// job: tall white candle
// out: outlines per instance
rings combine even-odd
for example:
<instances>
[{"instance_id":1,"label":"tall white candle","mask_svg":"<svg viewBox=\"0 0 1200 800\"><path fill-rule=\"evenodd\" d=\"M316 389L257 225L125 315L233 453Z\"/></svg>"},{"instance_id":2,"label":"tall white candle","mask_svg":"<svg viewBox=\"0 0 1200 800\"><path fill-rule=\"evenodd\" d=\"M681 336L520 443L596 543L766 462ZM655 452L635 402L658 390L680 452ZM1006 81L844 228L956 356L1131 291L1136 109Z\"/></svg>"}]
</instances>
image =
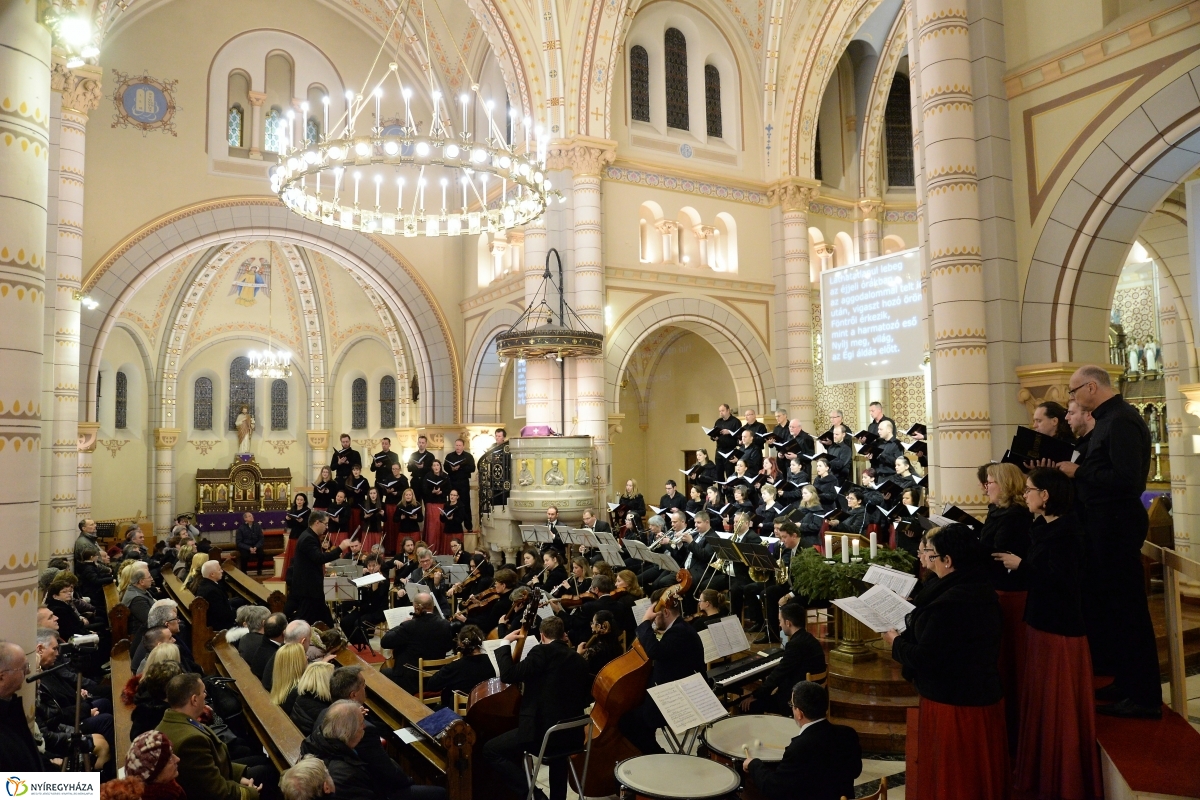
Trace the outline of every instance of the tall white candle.
<instances>
[{"instance_id":1,"label":"tall white candle","mask_svg":"<svg viewBox=\"0 0 1200 800\"><path fill-rule=\"evenodd\" d=\"M830 534L825 534L825 540L824 553L825 559L830 560L833 558L833 536Z\"/></svg>"},{"instance_id":2,"label":"tall white candle","mask_svg":"<svg viewBox=\"0 0 1200 800\"><path fill-rule=\"evenodd\" d=\"M851 541L852 547L852 556L857 559L860 555L860 541L857 537Z\"/></svg>"},{"instance_id":3,"label":"tall white candle","mask_svg":"<svg viewBox=\"0 0 1200 800\"><path fill-rule=\"evenodd\" d=\"M869 535L869 541L870 557L873 561L877 556L877 534L875 531L871 531Z\"/></svg>"},{"instance_id":4,"label":"tall white candle","mask_svg":"<svg viewBox=\"0 0 1200 800\"><path fill-rule=\"evenodd\" d=\"M849 537L846 535L841 536L841 547L842 563L849 563L850 557Z\"/></svg>"}]
</instances>

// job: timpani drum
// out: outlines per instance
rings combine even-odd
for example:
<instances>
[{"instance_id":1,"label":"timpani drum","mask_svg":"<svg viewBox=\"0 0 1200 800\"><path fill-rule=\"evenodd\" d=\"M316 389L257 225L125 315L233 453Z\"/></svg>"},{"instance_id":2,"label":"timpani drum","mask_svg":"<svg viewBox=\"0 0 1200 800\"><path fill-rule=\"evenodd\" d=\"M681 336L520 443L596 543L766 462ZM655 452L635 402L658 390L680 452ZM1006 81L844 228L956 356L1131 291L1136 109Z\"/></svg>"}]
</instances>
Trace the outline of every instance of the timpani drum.
<instances>
[{"instance_id":1,"label":"timpani drum","mask_svg":"<svg viewBox=\"0 0 1200 800\"><path fill-rule=\"evenodd\" d=\"M614 772L622 800L633 798L637 800L714 800L733 797L741 783L740 775L734 770L710 760L687 755L658 754L635 757L619 762Z\"/></svg>"},{"instance_id":2,"label":"timpani drum","mask_svg":"<svg viewBox=\"0 0 1200 800\"><path fill-rule=\"evenodd\" d=\"M792 718L772 715L744 715L725 718L714 723L701 735L709 759L738 771L747 757L759 759L768 763L781 761L786 747L799 732L799 726ZM754 800L760 796L748 774L742 791L744 800Z\"/></svg>"}]
</instances>

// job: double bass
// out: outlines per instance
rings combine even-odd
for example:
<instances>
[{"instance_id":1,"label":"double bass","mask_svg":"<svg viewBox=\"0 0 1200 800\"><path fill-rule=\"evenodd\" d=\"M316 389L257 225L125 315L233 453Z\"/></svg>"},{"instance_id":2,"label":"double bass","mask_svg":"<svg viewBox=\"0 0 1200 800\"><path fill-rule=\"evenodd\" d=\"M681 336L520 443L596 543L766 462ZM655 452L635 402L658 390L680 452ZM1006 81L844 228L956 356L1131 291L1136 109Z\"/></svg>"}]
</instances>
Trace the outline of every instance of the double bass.
<instances>
[{"instance_id":1,"label":"double bass","mask_svg":"<svg viewBox=\"0 0 1200 800\"><path fill-rule=\"evenodd\" d=\"M476 746L480 747L487 741L517 727L521 696L520 686L504 684L498 676L476 685L470 692L466 717L467 722L476 733ZM521 617L520 627L521 635L513 646L512 658L515 664L520 661L526 639L531 631L536 631L538 626L538 610L540 603L540 589L531 588L520 611Z\"/></svg>"},{"instance_id":2,"label":"double bass","mask_svg":"<svg viewBox=\"0 0 1200 800\"><path fill-rule=\"evenodd\" d=\"M616 783L614 770L617 763L642 753L621 735L618 727L621 716L644 703L647 685L652 671L652 664L640 643L635 640L629 650L603 667L596 677L592 689L594 704L590 714L593 727L591 758L582 795L591 797L616 795L620 789ZM691 589L692 581L691 573L686 570L679 570L676 577L679 582L665 590L656 604L656 612L667 604L678 602ZM579 775L583 772L584 756L575 754L572 758Z\"/></svg>"}]
</instances>

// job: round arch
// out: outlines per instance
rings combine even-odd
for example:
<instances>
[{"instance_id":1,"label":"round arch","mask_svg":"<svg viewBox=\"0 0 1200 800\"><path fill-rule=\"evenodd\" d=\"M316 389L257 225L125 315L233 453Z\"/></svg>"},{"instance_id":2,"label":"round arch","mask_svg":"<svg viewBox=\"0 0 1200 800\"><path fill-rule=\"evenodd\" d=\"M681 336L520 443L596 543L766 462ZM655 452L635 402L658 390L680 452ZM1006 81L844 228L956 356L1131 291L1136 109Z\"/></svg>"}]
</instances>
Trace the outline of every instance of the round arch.
<instances>
[{"instance_id":1,"label":"round arch","mask_svg":"<svg viewBox=\"0 0 1200 800\"><path fill-rule=\"evenodd\" d=\"M1049 215L1039 237L1025 282L1022 307L1023 362L1107 361L1107 326L1114 288L1127 255L1142 225L1174 187L1200 165L1200 100L1191 75L1184 72L1158 91L1115 126L1075 171ZM1185 60L1194 69L1200 55L1194 55Z\"/></svg>"},{"instance_id":2,"label":"round arch","mask_svg":"<svg viewBox=\"0 0 1200 800\"><path fill-rule=\"evenodd\" d=\"M610 414L619 413L619 387L630 360L643 340L660 328L671 326L686 329L702 337L719 353L730 372L737 390L737 408L765 408L776 392L769 357L758 336L736 313L707 300L674 296L666 296L646 305L610 334L606 346L606 390Z\"/></svg>"},{"instance_id":3,"label":"round arch","mask_svg":"<svg viewBox=\"0 0 1200 800\"><path fill-rule=\"evenodd\" d=\"M489 314L478 328L468 350L464 371L466 378L464 413L464 421L468 423L500 423L501 419L500 407L505 368L500 364L496 349L496 336L511 327L519 318L520 312L510 307L502 307Z\"/></svg>"},{"instance_id":4,"label":"round arch","mask_svg":"<svg viewBox=\"0 0 1200 800\"><path fill-rule=\"evenodd\" d=\"M101 305L96 311L85 314L80 337L80 364L86 368L87 387L80 400L85 403L94 396L99 353L103 351L106 337L128 300L153 276L171 262L190 253L237 240L272 239L319 251L351 267L385 301L410 343L422 387L420 403L422 424L444 424L459 421L460 393L457 351L444 314L415 268L382 238L336 229L299 218L272 197L237 197L197 204L166 215L142 227L111 250L86 276L82 290ZM89 317L100 322L88 324Z\"/></svg>"}]
</instances>

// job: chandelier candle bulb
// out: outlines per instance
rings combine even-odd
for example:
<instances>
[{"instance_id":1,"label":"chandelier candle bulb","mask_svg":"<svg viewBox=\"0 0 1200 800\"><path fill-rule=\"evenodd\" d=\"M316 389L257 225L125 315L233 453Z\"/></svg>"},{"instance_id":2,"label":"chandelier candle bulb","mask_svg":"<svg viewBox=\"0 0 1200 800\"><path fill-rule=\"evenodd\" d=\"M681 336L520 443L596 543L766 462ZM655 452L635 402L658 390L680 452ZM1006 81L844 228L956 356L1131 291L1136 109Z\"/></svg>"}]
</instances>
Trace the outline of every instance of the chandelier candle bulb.
<instances>
[{"instance_id":1,"label":"chandelier candle bulb","mask_svg":"<svg viewBox=\"0 0 1200 800\"><path fill-rule=\"evenodd\" d=\"M824 555L826 560L833 560L833 536L830 534L825 534L825 551Z\"/></svg>"},{"instance_id":2,"label":"chandelier candle bulb","mask_svg":"<svg viewBox=\"0 0 1200 800\"><path fill-rule=\"evenodd\" d=\"M841 549L842 563L846 564L850 563L850 558L849 537L846 535L842 535L841 540Z\"/></svg>"},{"instance_id":3,"label":"chandelier candle bulb","mask_svg":"<svg viewBox=\"0 0 1200 800\"><path fill-rule=\"evenodd\" d=\"M359 204L359 186L361 175L361 173L357 172L353 175L354 179L354 204L356 208Z\"/></svg>"},{"instance_id":4,"label":"chandelier candle bulb","mask_svg":"<svg viewBox=\"0 0 1200 800\"><path fill-rule=\"evenodd\" d=\"M469 96L464 93L460 99L463 107L462 116L462 130L461 132L464 140L469 137L468 124L468 110Z\"/></svg>"},{"instance_id":5,"label":"chandelier candle bulb","mask_svg":"<svg viewBox=\"0 0 1200 800\"><path fill-rule=\"evenodd\" d=\"M376 174L374 178L375 184L375 207L376 213L379 213L380 207L380 194L382 179L382 175Z\"/></svg>"}]
</instances>

